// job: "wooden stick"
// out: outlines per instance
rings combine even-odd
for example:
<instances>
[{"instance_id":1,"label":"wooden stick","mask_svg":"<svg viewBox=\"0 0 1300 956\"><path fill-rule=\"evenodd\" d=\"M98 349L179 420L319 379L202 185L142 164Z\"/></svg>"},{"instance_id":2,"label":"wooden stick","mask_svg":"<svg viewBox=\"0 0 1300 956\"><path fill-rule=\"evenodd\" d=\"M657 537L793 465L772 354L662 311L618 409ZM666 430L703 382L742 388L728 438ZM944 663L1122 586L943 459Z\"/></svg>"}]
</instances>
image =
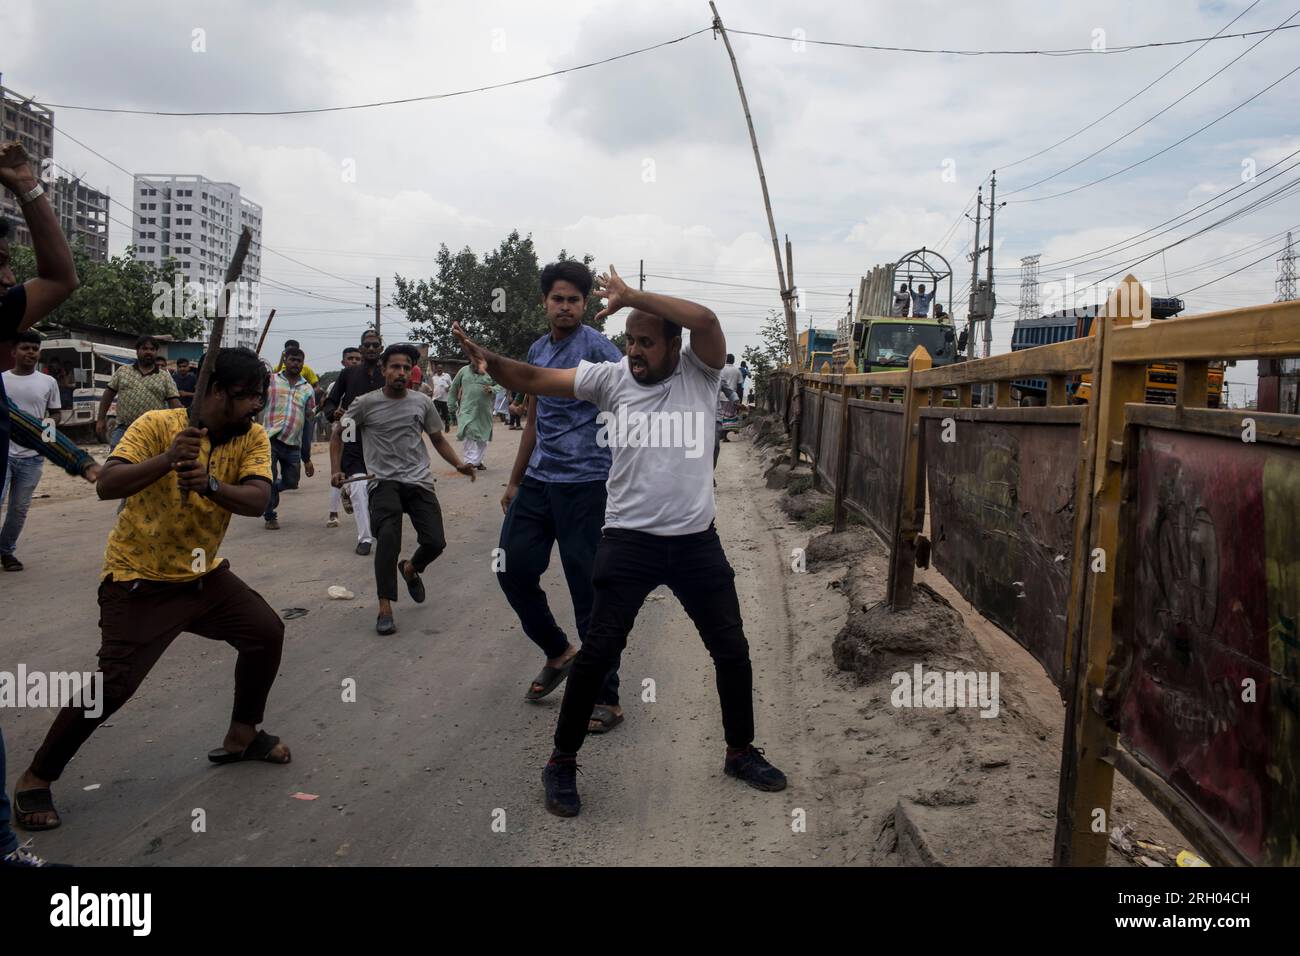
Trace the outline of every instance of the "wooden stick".
<instances>
[{"instance_id":1,"label":"wooden stick","mask_svg":"<svg viewBox=\"0 0 1300 956\"><path fill-rule=\"evenodd\" d=\"M363 481L375 480L376 475L370 474L365 474L367 475L356 476L344 479L340 484L346 484Z\"/></svg>"},{"instance_id":2,"label":"wooden stick","mask_svg":"<svg viewBox=\"0 0 1300 956\"><path fill-rule=\"evenodd\" d=\"M257 346L256 352L260 356L261 351L265 342L272 321L276 311L273 307L269 314Z\"/></svg>"},{"instance_id":3,"label":"wooden stick","mask_svg":"<svg viewBox=\"0 0 1300 956\"><path fill-rule=\"evenodd\" d=\"M230 286L238 280L252 237L248 227L244 227L239 238L234 254L225 274L220 308L214 319L207 346L197 378L194 395L189 409L187 422L190 427L198 427L201 404L206 394L224 333L226 315L229 311L231 295ZM188 492L182 492L182 502L188 501Z\"/></svg>"},{"instance_id":4,"label":"wooden stick","mask_svg":"<svg viewBox=\"0 0 1300 956\"><path fill-rule=\"evenodd\" d=\"M206 393L223 336L231 297L230 286L238 280L252 237L248 227L244 227L242 231L233 256L224 277L222 306L214 318L207 347L197 379L194 397L189 410L188 422L189 426L197 426L201 403Z\"/></svg>"}]
</instances>

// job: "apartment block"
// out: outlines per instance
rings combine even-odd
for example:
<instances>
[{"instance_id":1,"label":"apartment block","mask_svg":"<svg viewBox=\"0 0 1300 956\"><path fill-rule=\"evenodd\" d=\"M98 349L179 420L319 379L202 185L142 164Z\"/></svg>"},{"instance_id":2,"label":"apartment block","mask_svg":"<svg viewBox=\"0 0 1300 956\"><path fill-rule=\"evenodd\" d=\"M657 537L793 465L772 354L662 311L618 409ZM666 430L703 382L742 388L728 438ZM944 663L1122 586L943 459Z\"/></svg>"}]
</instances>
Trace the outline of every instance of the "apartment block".
<instances>
[{"instance_id":1,"label":"apartment block","mask_svg":"<svg viewBox=\"0 0 1300 956\"><path fill-rule=\"evenodd\" d=\"M43 180L48 193L53 172L53 147L54 115L52 111L31 102L0 84L0 142L18 141L32 158L34 173ZM26 227L20 204L7 190L0 190L0 214L16 228L11 242L15 244L31 245L31 236Z\"/></svg>"},{"instance_id":2,"label":"apartment block","mask_svg":"<svg viewBox=\"0 0 1300 956\"><path fill-rule=\"evenodd\" d=\"M200 175L138 174L133 183L134 232L138 258L162 268L168 259L172 260L173 276L185 285L186 297L201 293L207 301L209 313L214 310L222 292L223 277L243 227L249 226L254 241L245 261L240 284L227 316L223 346L256 346L260 325L260 248L262 228L262 207L241 195L240 188L233 183L212 181Z\"/></svg>"}]
</instances>

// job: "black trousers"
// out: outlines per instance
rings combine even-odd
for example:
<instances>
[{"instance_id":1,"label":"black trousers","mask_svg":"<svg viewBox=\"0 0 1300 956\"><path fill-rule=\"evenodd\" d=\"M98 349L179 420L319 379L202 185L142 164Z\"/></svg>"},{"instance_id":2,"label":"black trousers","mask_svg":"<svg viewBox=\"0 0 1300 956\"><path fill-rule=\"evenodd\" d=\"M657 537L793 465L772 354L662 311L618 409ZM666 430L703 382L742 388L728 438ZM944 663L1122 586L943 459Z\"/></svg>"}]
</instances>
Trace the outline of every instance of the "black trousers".
<instances>
[{"instance_id":1,"label":"black trousers","mask_svg":"<svg viewBox=\"0 0 1300 956\"><path fill-rule=\"evenodd\" d=\"M734 582L734 576L713 526L705 531L689 535L659 536L637 531L606 529L598 546L593 577L595 596L586 636L569 676L554 741L557 752L577 753L586 736L589 717L609 669L617 665L637 615L650 591L666 584L681 602L713 659L726 743L740 749L752 743L754 732L752 692L752 669Z\"/></svg>"},{"instance_id":2,"label":"black trousers","mask_svg":"<svg viewBox=\"0 0 1300 956\"><path fill-rule=\"evenodd\" d=\"M82 708L64 707L59 713L31 764L33 772L42 779L57 780L72 757L98 726L125 705L157 662L180 632L187 631L209 639L224 640L237 650L232 721L257 726L263 722L265 706L280 664L285 624L264 599L223 564L194 582L174 583L137 580L119 582L106 578L99 586L101 641L98 656L105 698L100 716L90 718Z\"/></svg>"},{"instance_id":3,"label":"black trousers","mask_svg":"<svg viewBox=\"0 0 1300 956\"><path fill-rule=\"evenodd\" d=\"M540 580L547 569L553 546L558 543L561 562L573 605L578 641L585 641L594 597L592 579L607 497L605 480L565 483L540 481L525 475L503 523L499 543L505 558L503 570L497 572L497 580L528 637L550 658L561 656L569 646L569 639L554 618ZM606 705L619 704L617 664L609 672L596 703Z\"/></svg>"},{"instance_id":4,"label":"black trousers","mask_svg":"<svg viewBox=\"0 0 1300 956\"><path fill-rule=\"evenodd\" d=\"M369 495L371 530L375 540L375 574L378 598L397 600L397 566L401 545L403 513L408 514L417 533L417 549L410 559L417 573L421 573L445 550L446 544L440 507L432 489L421 485L389 480L376 481Z\"/></svg>"}]
</instances>

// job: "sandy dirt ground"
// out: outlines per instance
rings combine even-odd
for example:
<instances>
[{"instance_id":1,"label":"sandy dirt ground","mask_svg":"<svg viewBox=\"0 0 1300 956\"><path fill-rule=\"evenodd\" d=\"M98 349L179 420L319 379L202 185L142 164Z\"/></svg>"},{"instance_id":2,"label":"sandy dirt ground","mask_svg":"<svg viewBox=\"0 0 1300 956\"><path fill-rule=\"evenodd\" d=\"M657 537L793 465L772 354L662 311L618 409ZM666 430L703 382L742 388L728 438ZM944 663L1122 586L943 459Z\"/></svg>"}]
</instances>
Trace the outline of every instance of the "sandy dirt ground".
<instances>
[{"instance_id":1,"label":"sandy dirt ground","mask_svg":"<svg viewBox=\"0 0 1300 956\"><path fill-rule=\"evenodd\" d=\"M980 620L936 574L921 574L971 625L966 657L989 661L1003 676L999 719L891 708L888 677L865 684L835 666L831 645L848 618L848 594L884 593L884 551L873 541L866 551L793 573L790 554L816 536L785 516L762 477L763 460L745 439L724 445L718 469L718 528L735 570L754 666L758 743L792 781L783 794L758 793L722 775L723 742L711 663L686 615L666 588L653 593L639 616L621 667L626 722L607 736L589 738L581 754L583 814L572 821L549 816L542 805L540 770L548 754L561 694L534 705L521 698L542 659L523 635L490 570L502 516L498 503L518 434L498 428L477 483L437 468L449 548L425 575L428 603L397 602L395 637L375 635L372 560L354 554L355 528L345 514L338 529L325 528L328 494L322 471L282 497L279 532L264 531L261 520L234 517L221 555L278 610L306 609L288 622L283 662L265 725L292 746L292 764L211 767L204 754L219 743L229 712L234 651L188 634L178 639L131 702L93 736L54 788L65 826L36 836L35 848L51 860L104 865L413 865L658 864L743 865L1048 864L1063 707L1038 664L1008 637ZM95 500L88 485L47 466L18 551L28 570L0 576L6 623L0 642L0 669L93 670L98 637L95 587L114 504ZM10 787L47 729L53 710L3 710ZM1186 846L1153 809L1124 783L1117 784L1116 823L1136 822L1135 837ZM571 630L573 612L555 559L543 582L559 622ZM354 601L329 600L325 590L336 583L356 592ZM345 678L356 683L356 702L342 700Z\"/></svg>"}]
</instances>

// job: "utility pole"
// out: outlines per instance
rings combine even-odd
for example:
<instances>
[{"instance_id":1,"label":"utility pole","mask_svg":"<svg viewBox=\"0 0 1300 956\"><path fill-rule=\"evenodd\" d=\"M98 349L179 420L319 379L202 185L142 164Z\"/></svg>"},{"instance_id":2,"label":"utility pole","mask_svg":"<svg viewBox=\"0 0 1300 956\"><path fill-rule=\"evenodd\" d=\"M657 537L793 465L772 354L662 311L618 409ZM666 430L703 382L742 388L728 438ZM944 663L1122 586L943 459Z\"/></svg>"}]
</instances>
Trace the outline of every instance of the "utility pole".
<instances>
[{"instance_id":1,"label":"utility pole","mask_svg":"<svg viewBox=\"0 0 1300 956\"><path fill-rule=\"evenodd\" d=\"M375 284L374 326L376 333L379 333L382 342L380 304L380 277L376 277Z\"/></svg>"},{"instance_id":2,"label":"utility pole","mask_svg":"<svg viewBox=\"0 0 1300 956\"><path fill-rule=\"evenodd\" d=\"M644 291L644 281L645 277L644 266L644 259L640 259L640 268L639 289Z\"/></svg>"},{"instance_id":3,"label":"utility pole","mask_svg":"<svg viewBox=\"0 0 1300 956\"><path fill-rule=\"evenodd\" d=\"M989 207L989 238L988 245L987 278L988 304L986 309L983 356L987 358L991 355L992 323L995 302L993 265L994 261L994 220L997 207L996 198L996 171L993 171L991 181L991 195Z\"/></svg>"},{"instance_id":4,"label":"utility pole","mask_svg":"<svg viewBox=\"0 0 1300 956\"><path fill-rule=\"evenodd\" d=\"M981 252L980 241L981 213L982 215L982 184L977 192L977 212L975 220L975 236L972 255L972 273L968 311L968 325L967 356L968 360L975 358L975 342L976 338L975 325L977 294L979 257Z\"/></svg>"},{"instance_id":5,"label":"utility pole","mask_svg":"<svg viewBox=\"0 0 1300 956\"><path fill-rule=\"evenodd\" d=\"M757 167L778 274L778 281L786 322L790 360L797 370L805 364L799 350L795 316L792 303L793 278L788 286L781 258L779 245L767 185L752 119L735 55L715 4L710 0L710 7L714 15L713 26L715 35L721 35L732 65ZM787 256L789 256L789 244L787 238Z\"/></svg>"}]
</instances>

